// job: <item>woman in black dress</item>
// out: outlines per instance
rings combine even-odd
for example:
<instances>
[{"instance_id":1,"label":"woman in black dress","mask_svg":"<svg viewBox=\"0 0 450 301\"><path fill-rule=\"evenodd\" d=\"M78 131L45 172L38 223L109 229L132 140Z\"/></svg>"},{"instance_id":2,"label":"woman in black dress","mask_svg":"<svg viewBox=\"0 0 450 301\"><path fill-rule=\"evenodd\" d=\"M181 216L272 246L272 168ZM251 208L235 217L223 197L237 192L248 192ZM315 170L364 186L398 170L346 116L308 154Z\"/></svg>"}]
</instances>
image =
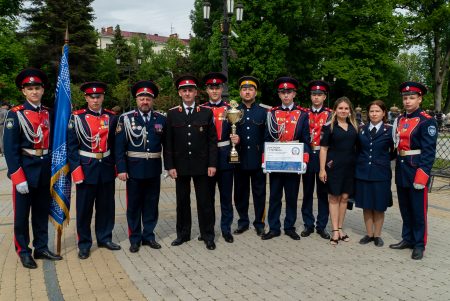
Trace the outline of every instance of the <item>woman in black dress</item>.
<instances>
[{"instance_id":1,"label":"woman in black dress","mask_svg":"<svg viewBox=\"0 0 450 301\"><path fill-rule=\"evenodd\" d=\"M356 206L363 209L363 213L367 234L360 240L360 244L366 244L373 241L376 246L380 247L385 244L381 238L381 232L384 221L384 213L388 206L392 205L392 199L391 182L392 174L390 161L395 157L392 135L392 126L387 123L387 110L385 104L380 100L375 100L368 105L367 110L370 122L361 128L358 137L358 151L355 174L356 181L355 190L355 196Z\"/></svg>"},{"instance_id":2,"label":"woman in black dress","mask_svg":"<svg viewBox=\"0 0 450 301\"><path fill-rule=\"evenodd\" d=\"M329 208L332 225L332 236L329 242L333 245L337 245L339 240L347 242L349 239L348 235L343 231L343 227L349 195L353 195L354 189L355 144L356 146L358 128L354 110L350 101L347 97L342 97L336 100L333 109L333 113L330 122L323 127L322 132L320 155L320 170L319 177L321 181L327 184L329 197Z\"/></svg>"}]
</instances>

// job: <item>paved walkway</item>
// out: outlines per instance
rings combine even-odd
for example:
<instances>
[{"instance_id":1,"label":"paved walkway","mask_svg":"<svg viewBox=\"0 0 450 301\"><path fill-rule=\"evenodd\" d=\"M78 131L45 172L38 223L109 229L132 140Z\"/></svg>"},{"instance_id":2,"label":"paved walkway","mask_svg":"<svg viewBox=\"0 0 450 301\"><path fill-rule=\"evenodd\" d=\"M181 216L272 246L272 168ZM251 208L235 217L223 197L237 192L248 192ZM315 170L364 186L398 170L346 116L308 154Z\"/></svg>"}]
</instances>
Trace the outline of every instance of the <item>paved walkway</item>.
<instances>
[{"instance_id":1,"label":"paved walkway","mask_svg":"<svg viewBox=\"0 0 450 301\"><path fill-rule=\"evenodd\" d=\"M448 189L435 189L449 183L441 179L435 179L435 188L430 197L429 220L429 242L423 261L410 260L410 250L394 251L386 246L400 240L401 218L396 204L387 211L383 236L386 245L381 248L370 245L361 246L357 243L364 233L361 209L355 209L347 213L346 230L351 238L350 242L333 247L316 234L296 242L284 235L268 241L262 241L252 229L235 238L234 244L225 243L217 226L216 250L208 251L202 242L197 241L198 230L194 203L192 240L179 247L171 247L170 243L175 237L175 201L174 182L169 179L163 180L160 204L160 219L156 231L162 249L156 250L143 246L138 254L132 254L128 251L127 228L125 214L125 185L118 183L116 187L116 223L113 240L121 244L122 251L113 252L95 247L95 242L90 258L81 262L77 257L75 224L76 214L73 205L71 210L72 220L63 233L62 248L63 260L57 263L38 260L38 270L27 270L22 267L15 253L12 241L13 219L11 200L11 184L2 169L0 178L0 300L236 300L450 300L450 194ZM298 230L302 229L301 215L299 211ZM220 209L216 200L216 214L220 217Z\"/></svg>"}]
</instances>

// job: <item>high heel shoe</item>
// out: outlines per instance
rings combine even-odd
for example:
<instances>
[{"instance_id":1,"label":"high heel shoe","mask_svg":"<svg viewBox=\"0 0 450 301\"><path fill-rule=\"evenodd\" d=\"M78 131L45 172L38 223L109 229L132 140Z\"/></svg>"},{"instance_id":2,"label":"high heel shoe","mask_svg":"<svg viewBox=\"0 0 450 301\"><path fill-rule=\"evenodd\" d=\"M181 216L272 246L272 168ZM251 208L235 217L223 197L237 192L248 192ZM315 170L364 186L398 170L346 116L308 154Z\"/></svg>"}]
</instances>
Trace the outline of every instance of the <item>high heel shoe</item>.
<instances>
[{"instance_id":1,"label":"high heel shoe","mask_svg":"<svg viewBox=\"0 0 450 301\"><path fill-rule=\"evenodd\" d=\"M334 246L338 244L339 240L339 236L337 239L333 239L333 233L332 234L330 240L330 244ZM338 230L332 230L332 232L338 232L340 231Z\"/></svg>"},{"instance_id":2,"label":"high heel shoe","mask_svg":"<svg viewBox=\"0 0 450 301\"><path fill-rule=\"evenodd\" d=\"M345 242L349 242L350 240L349 236L346 234L342 236L340 236L340 238L340 240ZM343 228L338 228L338 231L343 232L342 229ZM339 234L340 235L340 232Z\"/></svg>"}]
</instances>

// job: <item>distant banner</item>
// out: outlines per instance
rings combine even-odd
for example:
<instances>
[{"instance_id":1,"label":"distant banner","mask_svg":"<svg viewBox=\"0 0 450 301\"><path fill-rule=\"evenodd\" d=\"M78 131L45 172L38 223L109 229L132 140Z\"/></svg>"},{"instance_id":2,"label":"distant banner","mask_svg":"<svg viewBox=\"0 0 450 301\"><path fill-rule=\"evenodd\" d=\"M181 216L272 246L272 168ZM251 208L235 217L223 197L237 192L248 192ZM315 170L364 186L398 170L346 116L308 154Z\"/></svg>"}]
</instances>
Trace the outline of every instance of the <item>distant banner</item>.
<instances>
[{"instance_id":1,"label":"distant banner","mask_svg":"<svg viewBox=\"0 0 450 301\"><path fill-rule=\"evenodd\" d=\"M269 173L273 172L294 173L302 174L306 172L306 168L304 168L303 159L304 147L303 143L293 142L265 142L264 152L265 164L264 172Z\"/></svg>"}]
</instances>

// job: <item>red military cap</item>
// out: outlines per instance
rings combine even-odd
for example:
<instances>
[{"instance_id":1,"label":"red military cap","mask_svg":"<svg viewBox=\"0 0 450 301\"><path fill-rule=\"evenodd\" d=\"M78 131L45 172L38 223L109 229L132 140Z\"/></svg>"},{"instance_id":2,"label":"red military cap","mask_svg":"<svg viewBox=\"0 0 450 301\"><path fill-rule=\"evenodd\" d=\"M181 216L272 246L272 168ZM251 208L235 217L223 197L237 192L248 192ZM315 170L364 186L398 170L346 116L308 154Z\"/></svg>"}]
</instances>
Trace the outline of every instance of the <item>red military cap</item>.
<instances>
[{"instance_id":1,"label":"red military cap","mask_svg":"<svg viewBox=\"0 0 450 301\"><path fill-rule=\"evenodd\" d=\"M399 88L401 95L408 95L417 94L421 96L426 94L427 92L427 87L424 85L420 83L411 81L407 81L402 83Z\"/></svg>"},{"instance_id":2,"label":"red military cap","mask_svg":"<svg viewBox=\"0 0 450 301\"><path fill-rule=\"evenodd\" d=\"M240 90L242 88L255 87L253 88L258 89L259 84L259 80L256 78L252 76L242 76L238 81L239 86Z\"/></svg>"},{"instance_id":3,"label":"red military cap","mask_svg":"<svg viewBox=\"0 0 450 301\"><path fill-rule=\"evenodd\" d=\"M195 76L186 74L187 75L183 75L176 79L175 84L175 85L177 89L178 90L182 88L189 87L193 87L197 88L197 87L199 83L198 79Z\"/></svg>"},{"instance_id":4,"label":"red military cap","mask_svg":"<svg viewBox=\"0 0 450 301\"><path fill-rule=\"evenodd\" d=\"M151 97L155 98L159 95L159 90L157 86L153 81L147 80L141 80L134 84L131 90L131 92L134 97L146 95L150 95Z\"/></svg>"},{"instance_id":5,"label":"red military cap","mask_svg":"<svg viewBox=\"0 0 450 301\"><path fill-rule=\"evenodd\" d=\"M210 72L203 77L203 81L206 86L217 86L227 82L227 78L223 73L219 72Z\"/></svg>"},{"instance_id":6,"label":"red military cap","mask_svg":"<svg viewBox=\"0 0 450 301\"><path fill-rule=\"evenodd\" d=\"M16 85L19 89L21 89L26 86L32 86L39 85L43 87L47 84L48 79L46 74L41 70L36 68L26 68L21 71L16 77L15 81Z\"/></svg>"},{"instance_id":7,"label":"red military cap","mask_svg":"<svg viewBox=\"0 0 450 301\"><path fill-rule=\"evenodd\" d=\"M101 94L105 94L107 85L105 83L101 82L85 82L87 83L83 83L80 87L80 90L86 95L90 95L93 97L99 96Z\"/></svg>"},{"instance_id":8,"label":"red military cap","mask_svg":"<svg viewBox=\"0 0 450 301\"><path fill-rule=\"evenodd\" d=\"M308 90L313 94L324 94L329 92L329 85L327 82L320 80L313 80L308 83Z\"/></svg>"},{"instance_id":9,"label":"red military cap","mask_svg":"<svg viewBox=\"0 0 450 301\"><path fill-rule=\"evenodd\" d=\"M298 88L299 83L295 78L286 76L285 77L281 77L276 80L275 82L275 86L278 91L289 90L297 90Z\"/></svg>"}]
</instances>

